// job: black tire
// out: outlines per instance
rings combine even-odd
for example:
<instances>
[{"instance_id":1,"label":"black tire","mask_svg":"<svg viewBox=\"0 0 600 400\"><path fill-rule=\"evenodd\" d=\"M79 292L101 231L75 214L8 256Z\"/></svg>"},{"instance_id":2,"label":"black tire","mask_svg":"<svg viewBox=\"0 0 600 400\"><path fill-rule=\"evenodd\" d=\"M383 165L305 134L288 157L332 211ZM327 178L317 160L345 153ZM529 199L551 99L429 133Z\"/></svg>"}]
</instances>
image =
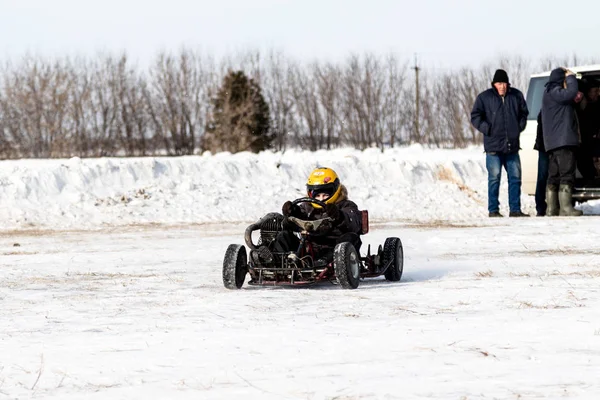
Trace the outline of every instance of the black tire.
<instances>
[{"instance_id":1,"label":"black tire","mask_svg":"<svg viewBox=\"0 0 600 400\"><path fill-rule=\"evenodd\" d=\"M401 240L396 237L390 237L385 240L383 252L383 265L386 265L391 259L393 261L384 274L386 280L393 281L400 281L403 273L403 248Z\"/></svg>"},{"instance_id":2,"label":"black tire","mask_svg":"<svg viewBox=\"0 0 600 400\"><path fill-rule=\"evenodd\" d=\"M344 242L336 245L334 249L334 253L333 266L337 281L343 289L355 289L358 287L360 278L360 259L353 245L349 242Z\"/></svg>"},{"instance_id":3,"label":"black tire","mask_svg":"<svg viewBox=\"0 0 600 400\"><path fill-rule=\"evenodd\" d=\"M247 263L247 256L245 247L242 245L233 244L229 245L225 254L223 265L223 271L222 273L224 286L228 289L240 289L243 285L248 270Z\"/></svg>"}]
</instances>

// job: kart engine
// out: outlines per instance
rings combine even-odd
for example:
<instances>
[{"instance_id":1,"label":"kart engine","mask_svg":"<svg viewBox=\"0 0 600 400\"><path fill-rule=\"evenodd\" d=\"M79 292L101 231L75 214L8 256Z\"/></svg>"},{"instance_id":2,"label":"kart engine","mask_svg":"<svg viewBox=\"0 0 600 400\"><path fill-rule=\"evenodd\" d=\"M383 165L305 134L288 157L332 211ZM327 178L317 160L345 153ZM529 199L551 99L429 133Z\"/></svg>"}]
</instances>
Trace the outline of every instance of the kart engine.
<instances>
[{"instance_id":1,"label":"kart engine","mask_svg":"<svg viewBox=\"0 0 600 400\"><path fill-rule=\"evenodd\" d=\"M262 246L268 247L275 239L280 231L282 231L282 224L284 217L278 213L269 213L256 222L247 227L245 234L245 240L248 247L252 250L257 250ZM258 239L258 243L254 244L251 233L257 230L260 230L260 235Z\"/></svg>"},{"instance_id":2,"label":"kart engine","mask_svg":"<svg viewBox=\"0 0 600 400\"><path fill-rule=\"evenodd\" d=\"M260 237L259 241L258 246L268 246L275 240L277 235L282 229L282 222L284 218L282 214L276 213L269 213L262 218L260 222Z\"/></svg>"}]
</instances>

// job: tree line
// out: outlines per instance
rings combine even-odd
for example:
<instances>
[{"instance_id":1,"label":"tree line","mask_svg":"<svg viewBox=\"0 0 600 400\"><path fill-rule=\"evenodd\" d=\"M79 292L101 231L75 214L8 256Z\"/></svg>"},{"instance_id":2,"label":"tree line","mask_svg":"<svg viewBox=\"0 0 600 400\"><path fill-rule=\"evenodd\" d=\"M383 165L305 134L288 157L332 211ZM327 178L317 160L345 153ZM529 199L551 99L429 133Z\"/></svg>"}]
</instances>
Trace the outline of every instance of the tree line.
<instances>
[{"instance_id":1,"label":"tree line","mask_svg":"<svg viewBox=\"0 0 600 400\"><path fill-rule=\"evenodd\" d=\"M575 57L553 58L532 62L519 56L503 57L478 67L465 67L450 71L420 68L417 88L414 65L394 55L353 54L340 62L300 62L275 51L265 53L251 51L219 59L187 49L182 49L175 53L159 53L151 65L142 70L132 63L126 55L99 55L92 59L79 57L52 59L28 56L15 63L5 62L0 68L0 158L39 158L121 156L186 155L209 151L258 151L271 148L280 151L297 147L312 150L349 146L360 149L377 146L381 149L414 143L443 147L460 147L481 143L483 137L470 125L470 111L478 93L489 87L493 71L498 68L507 69L512 85L525 92L531 71L548 70L559 65L575 65L594 60L579 60Z\"/></svg>"}]
</instances>

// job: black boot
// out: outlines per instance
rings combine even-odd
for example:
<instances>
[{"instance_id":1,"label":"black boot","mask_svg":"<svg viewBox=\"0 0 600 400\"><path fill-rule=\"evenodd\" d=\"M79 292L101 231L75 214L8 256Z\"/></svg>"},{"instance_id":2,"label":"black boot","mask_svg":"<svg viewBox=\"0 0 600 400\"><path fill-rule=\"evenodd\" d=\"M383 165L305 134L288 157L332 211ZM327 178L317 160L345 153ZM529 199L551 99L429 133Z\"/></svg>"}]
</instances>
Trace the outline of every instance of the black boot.
<instances>
[{"instance_id":1,"label":"black boot","mask_svg":"<svg viewBox=\"0 0 600 400\"><path fill-rule=\"evenodd\" d=\"M560 205L560 209L559 216L580 216L584 213L582 211L574 209L572 201L572 186L567 184L561 184L559 190L558 196Z\"/></svg>"},{"instance_id":2,"label":"black boot","mask_svg":"<svg viewBox=\"0 0 600 400\"><path fill-rule=\"evenodd\" d=\"M549 183L546 190L546 201L547 205L546 216L558 216L559 214L558 186L554 185Z\"/></svg>"},{"instance_id":3,"label":"black boot","mask_svg":"<svg viewBox=\"0 0 600 400\"><path fill-rule=\"evenodd\" d=\"M509 213L509 217L528 217L531 215L521 212L523 211L519 211L513 212L512 211Z\"/></svg>"}]
</instances>

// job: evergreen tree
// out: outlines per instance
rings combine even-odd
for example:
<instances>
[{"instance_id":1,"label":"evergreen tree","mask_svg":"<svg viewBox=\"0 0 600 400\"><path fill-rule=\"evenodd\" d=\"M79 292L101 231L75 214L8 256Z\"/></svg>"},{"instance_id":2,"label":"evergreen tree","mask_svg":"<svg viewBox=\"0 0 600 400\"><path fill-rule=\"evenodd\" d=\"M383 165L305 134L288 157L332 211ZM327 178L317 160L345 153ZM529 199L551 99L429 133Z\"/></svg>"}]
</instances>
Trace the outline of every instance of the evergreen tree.
<instances>
[{"instance_id":1,"label":"evergreen tree","mask_svg":"<svg viewBox=\"0 0 600 400\"><path fill-rule=\"evenodd\" d=\"M202 143L203 149L215 153L221 151L228 151L233 153L241 151L247 151L258 152L269 148L274 138L270 133L270 118L269 107L262 94L260 86L252 79L248 78L243 71L229 71L225 77L216 97L212 99L212 112L209 116Z\"/></svg>"}]
</instances>

